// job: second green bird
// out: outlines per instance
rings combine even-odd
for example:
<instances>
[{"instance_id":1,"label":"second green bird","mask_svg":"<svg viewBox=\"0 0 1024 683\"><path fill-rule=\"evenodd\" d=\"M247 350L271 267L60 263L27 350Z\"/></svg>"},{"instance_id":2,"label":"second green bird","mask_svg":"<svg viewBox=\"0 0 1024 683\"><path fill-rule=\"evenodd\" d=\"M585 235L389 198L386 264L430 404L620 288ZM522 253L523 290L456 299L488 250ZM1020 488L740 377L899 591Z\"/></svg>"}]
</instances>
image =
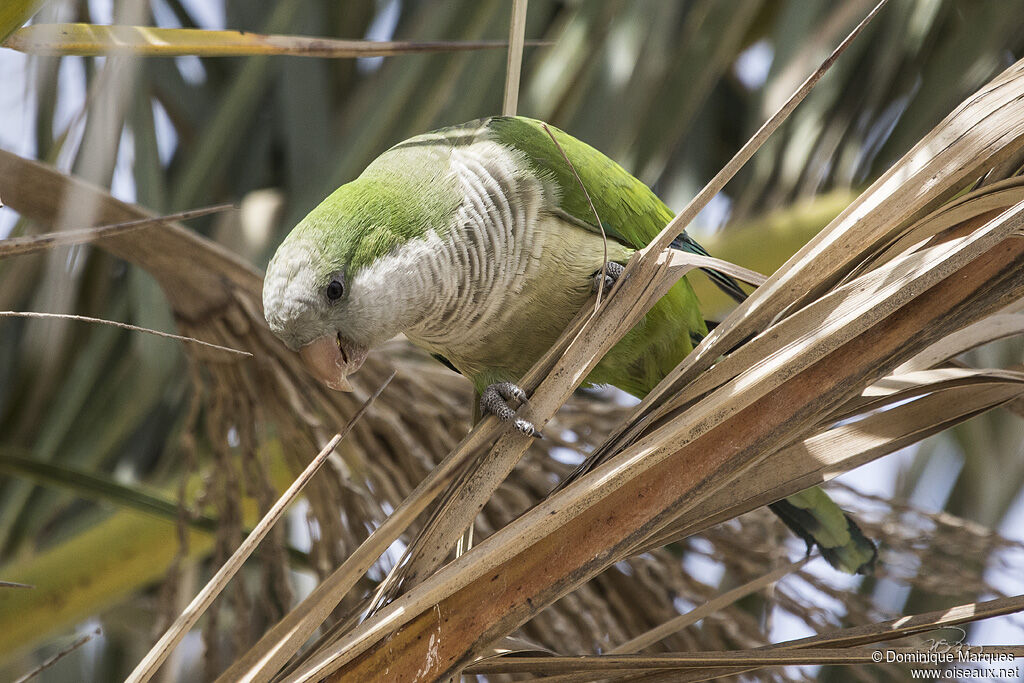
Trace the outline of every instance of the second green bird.
<instances>
[{"instance_id":1,"label":"second green bird","mask_svg":"<svg viewBox=\"0 0 1024 683\"><path fill-rule=\"evenodd\" d=\"M271 330L301 356L314 376L336 390L350 390L347 377L361 366L369 350L400 333L470 379L481 396L481 407L532 435L533 425L517 417L508 402L522 397L514 383L547 350L591 296L604 262L603 226L612 274L669 222L674 215L650 189L601 152L550 126L572 167L538 121L521 117L493 117L411 138L382 154L356 179L336 190L291 231L269 264L264 285L264 311ZM694 291L684 277L602 359L587 378L589 384L612 384L638 397L646 395L708 332ZM808 544L816 543L833 566L849 572L865 572L875 560L875 547L821 490L813 489L771 506ZM743 292L727 276L709 273L720 286L741 298ZM699 254L705 252L684 233L672 246ZM599 227L572 168L576 170L603 224Z\"/></svg>"}]
</instances>

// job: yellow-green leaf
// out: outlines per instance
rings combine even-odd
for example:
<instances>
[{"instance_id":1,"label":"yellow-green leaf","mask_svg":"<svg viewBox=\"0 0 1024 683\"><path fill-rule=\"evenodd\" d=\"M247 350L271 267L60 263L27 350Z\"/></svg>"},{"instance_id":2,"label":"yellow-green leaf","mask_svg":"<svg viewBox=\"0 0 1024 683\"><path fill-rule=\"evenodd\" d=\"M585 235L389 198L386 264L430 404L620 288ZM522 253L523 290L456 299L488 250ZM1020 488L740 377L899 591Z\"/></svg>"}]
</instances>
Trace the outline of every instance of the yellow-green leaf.
<instances>
[{"instance_id":1,"label":"yellow-green leaf","mask_svg":"<svg viewBox=\"0 0 1024 683\"><path fill-rule=\"evenodd\" d=\"M29 20L42 5L45 0L5 0L0 6L0 41L5 39Z\"/></svg>"},{"instance_id":2,"label":"yellow-green leaf","mask_svg":"<svg viewBox=\"0 0 1024 683\"><path fill-rule=\"evenodd\" d=\"M207 57L228 56L280 55L345 58L384 56L429 52L441 52L503 48L507 44L500 41L419 42L346 40L303 36L268 35L231 30L213 30L116 25L99 25L80 23L38 24L15 30L2 44L6 47L31 54L92 56L110 54L130 54L150 56L194 55ZM4 28L3 15L7 10L0 10L0 30Z\"/></svg>"}]
</instances>

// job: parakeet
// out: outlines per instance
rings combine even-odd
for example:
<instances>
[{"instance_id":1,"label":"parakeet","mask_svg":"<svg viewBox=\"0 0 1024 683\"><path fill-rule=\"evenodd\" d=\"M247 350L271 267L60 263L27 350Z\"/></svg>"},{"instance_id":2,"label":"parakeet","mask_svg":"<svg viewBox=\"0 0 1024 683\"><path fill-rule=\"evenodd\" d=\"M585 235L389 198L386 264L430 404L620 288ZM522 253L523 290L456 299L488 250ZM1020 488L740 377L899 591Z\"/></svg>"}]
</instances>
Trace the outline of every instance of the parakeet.
<instances>
[{"instance_id":1,"label":"parakeet","mask_svg":"<svg viewBox=\"0 0 1024 683\"><path fill-rule=\"evenodd\" d=\"M529 434L534 426L516 416L508 402L524 398L515 383L548 348L591 297L606 258L601 228L607 236L607 273L615 276L634 251L649 243L674 215L649 188L599 151L555 128L548 127L563 150L559 151L541 122L523 117L491 117L417 136L384 152L357 178L337 189L293 228L268 265L263 292L264 313L271 330L304 360L313 375L335 390L351 390L347 377L362 365L370 349L400 333L467 378L481 396L481 407ZM643 397L708 334L692 285L684 277L620 340L585 379L589 384L611 384L636 396ZM865 571L874 561L875 547L823 492L772 505L789 527L820 548L833 565L851 572ZM740 298L745 295L731 278L711 272L718 285ZM685 232L673 244L674 248L706 254ZM602 223L598 227L587 193Z\"/></svg>"}]
</instances>

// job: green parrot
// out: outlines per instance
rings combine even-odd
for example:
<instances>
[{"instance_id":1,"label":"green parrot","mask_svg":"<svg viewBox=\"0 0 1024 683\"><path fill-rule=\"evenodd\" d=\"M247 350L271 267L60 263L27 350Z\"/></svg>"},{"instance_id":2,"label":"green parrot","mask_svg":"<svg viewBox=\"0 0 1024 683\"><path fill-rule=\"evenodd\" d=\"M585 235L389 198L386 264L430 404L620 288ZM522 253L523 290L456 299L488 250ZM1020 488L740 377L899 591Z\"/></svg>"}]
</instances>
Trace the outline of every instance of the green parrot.
<instances>
[{"instance_id":1,"label":"green parrot","mask_svg":"<svg viewBox=\"0 0 1024 683\"><path fill-rule=\"evenodd\" d=\"M479 408L533 436L536 430L508 404L526 398L514 383L547 350L592 295L606 259L601 227L607 235L607 276L615 278L634 251L645 246L674 216L651 190L599 151L553 127L548 127L572 164L571 168L539 121L521 117L491 117L417 136L384 152L356 179L340 187L311 212L288 235L268 265L263 292L264 313L271 330L290 348L298 352L312 374L332 389L352 390L347 377L362 365L370 349L400 333L472 382L480 397ZM609 384L643 398L708 332L691 284L684 277L615 345L586 378L586 384ZM849 572L865 572L874 563L875 547L822 491L813 489L771 506L810 547L816 543L833 566ZM731 278L712 271L708 274L721 288L741 299L745 294ZM706 252L684 232L672 247L701 255ZM592 200L603 226L598 227L580 181Z\"/></svg>"}]
</instances>

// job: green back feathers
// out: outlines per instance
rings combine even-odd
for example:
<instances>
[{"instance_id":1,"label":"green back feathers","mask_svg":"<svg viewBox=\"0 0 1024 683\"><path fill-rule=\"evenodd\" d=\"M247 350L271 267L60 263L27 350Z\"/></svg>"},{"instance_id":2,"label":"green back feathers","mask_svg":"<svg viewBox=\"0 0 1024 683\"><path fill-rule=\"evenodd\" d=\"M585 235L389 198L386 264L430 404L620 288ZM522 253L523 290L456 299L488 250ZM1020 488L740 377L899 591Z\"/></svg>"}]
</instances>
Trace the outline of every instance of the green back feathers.
<instances>
[{"instance_id":1,"label":"green back feathers","mask_svg":"<svg viewBox=\"0 0 1024 683\"><path fill-rule=\"evenodd\" d=\"M450 217L460 203L457 182L448 167L446 149L436 145L410 145L412 139L382 154L357 179L340 187L305 217L287 238L304 241L317 247L331 268L346 264L350 275L412 239L424 236L431 228L442 233L450 226Z\"/></svg>"},{"instance_id":2,"label":"green back feathers","mask_svg":"<svg viewBox=\"0 0 1024 683\"><path fill-rule=\"evenodd\" d=\"M641 248L651 241L672 218L674 214L649 188L604 154L549 124L550 130L577 172L592 201L607 235L635 249ZM539 121L523 117L494 117L486 125L497 141L523 153L538 174L553 180L561 194L561 209L577 221L599 231L590 206L572 171Z\"/></svg>"}]
</instances>

